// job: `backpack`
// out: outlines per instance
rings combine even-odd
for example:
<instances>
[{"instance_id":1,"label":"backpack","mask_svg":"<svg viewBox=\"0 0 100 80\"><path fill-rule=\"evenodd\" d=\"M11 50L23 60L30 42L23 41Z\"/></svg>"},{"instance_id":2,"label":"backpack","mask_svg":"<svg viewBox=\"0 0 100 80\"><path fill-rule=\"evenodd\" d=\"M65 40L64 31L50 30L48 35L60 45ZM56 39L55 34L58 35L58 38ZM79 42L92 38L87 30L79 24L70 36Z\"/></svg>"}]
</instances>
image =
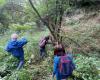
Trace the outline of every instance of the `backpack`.
<instances>
[{"instance_id":1,"label":"backpack","mask_svg":"<svg viewBox=\"0 0 100 80\"><path fill-rule=\"evenodd\" d=\"M70 57L66 56L61 56L60 58L59 71L61 75L63 75L70 76L72 73L74 69L74 66L72 60L71 61Z\"/></svg>"},{"instance_id":2,"label":"backpack","mask_svg":"<svg viewBox=\"0 0 100 80\"><path fill-rule=\"evenodd\" d=\"M43 38L44 39L40 40L39 45L40 47L44 47L46 43L46 40Z\"/></svg>"}]
</instances>

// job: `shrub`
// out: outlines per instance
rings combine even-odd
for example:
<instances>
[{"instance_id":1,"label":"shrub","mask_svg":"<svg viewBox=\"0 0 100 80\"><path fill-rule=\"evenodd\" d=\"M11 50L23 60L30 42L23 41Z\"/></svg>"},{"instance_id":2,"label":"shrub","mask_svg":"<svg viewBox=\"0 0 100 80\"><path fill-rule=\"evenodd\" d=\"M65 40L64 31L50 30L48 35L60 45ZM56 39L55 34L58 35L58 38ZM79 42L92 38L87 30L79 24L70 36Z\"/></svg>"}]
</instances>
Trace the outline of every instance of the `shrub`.
<instances>
[{"instance_id":1,"label":"shrub","mask_svg":"<svg viewBox=\"0 0 100 80\"><path fill-rule=\"evenodd\" d=\"M24 25L16 24L12 24L9 26L11 30L18 31L24 31L32 29L32 27L28 25Z\"/></svg>"},{"instance_id":2,"label":"shrub","mask_svg":"<svg viewBox=\"0 0 100 80\"><path fill-rule=\"evenodd\" d=\"M98 71L96 67L97 62L96 64L96 59L90 57L86 57L81 55L80 56L79 55L75 61L76 61L76 67L77 65L76 69L76 73L73 75L77 75L78 72L78 77L80 77L84 80L97 80L98 78Z\"/></svg>"}]
</instances>

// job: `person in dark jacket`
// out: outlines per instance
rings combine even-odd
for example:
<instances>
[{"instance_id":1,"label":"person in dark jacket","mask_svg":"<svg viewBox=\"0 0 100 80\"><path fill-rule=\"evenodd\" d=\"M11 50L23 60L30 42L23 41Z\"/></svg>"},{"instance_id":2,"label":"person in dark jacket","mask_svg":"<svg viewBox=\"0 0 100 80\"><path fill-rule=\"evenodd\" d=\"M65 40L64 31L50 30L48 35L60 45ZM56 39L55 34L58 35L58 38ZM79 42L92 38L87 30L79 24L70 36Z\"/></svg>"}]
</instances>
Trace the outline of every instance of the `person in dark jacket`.
<instances>
[{"instance_id":1,"label":"person in dark jacket","mask_svg":"<svg viewBox=\"0 0 100 80\"><path fill-rule=\"evenodd\" d=\"M42 59L45 55L46 56L47 53L45 48L46 48L47 43L48 45L49 36L45 36L47 37L42 38L39 43L40 51L40 56Z\"/></svg>"},{"instance_id":2,"label":"person in dark jacket","mask_svg":"<svg viewBox=\"0 0 100 80\"><path fill-rule=\"evenodd\" d=\"M18 39L18 35L15 33L11 35L11 39L8 43L5 50L10 53L19 60L18 67L17 65L17 70L18 70L23 66L24 62L24 52L23 47L27 42L26 38L23 38L19 40L16 39Z\"/></svg>"}]
</instances>

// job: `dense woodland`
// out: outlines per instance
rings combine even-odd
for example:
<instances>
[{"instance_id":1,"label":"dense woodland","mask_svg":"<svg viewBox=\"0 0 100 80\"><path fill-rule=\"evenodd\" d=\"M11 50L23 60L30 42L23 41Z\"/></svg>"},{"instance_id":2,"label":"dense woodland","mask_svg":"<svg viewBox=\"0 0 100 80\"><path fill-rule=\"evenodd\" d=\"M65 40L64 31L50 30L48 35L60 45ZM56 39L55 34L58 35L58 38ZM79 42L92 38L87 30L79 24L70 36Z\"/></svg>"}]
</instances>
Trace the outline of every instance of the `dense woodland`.
<instances>
[{"instance_id":1,"label":"dense woodland","mask_svg":"<svg viewBox=\"0 0 100 80\"><path fill-rule=\"evenodd\" d=\"M51 45L47 45L46 49L47 49L48 56L44 59L43 60L39 60L39 48L38 44L41 37L44 36L51 34L54 39L54 41L57 41L63 44L66 49L69 46L71 46L74 57L75 65L76 63L76 68L74 71L72 76L67 79L69 80L73 80L73 76L75 80L100 80L100 1L98 0L0 0L0 80L52 80L53 62L53 46ZM7 42L10 38L10 35L15 32L19 34L20 37L25 36L28 40L28 44L24 47L25 53L25 62L24 66L21 70L17 71L14 62L17 60L4 50L5 46ZM32 57L32 62L30 65L29 61ZM31 57L31 55L35 55L33 56Z\"/></svg>"}]
</instances>

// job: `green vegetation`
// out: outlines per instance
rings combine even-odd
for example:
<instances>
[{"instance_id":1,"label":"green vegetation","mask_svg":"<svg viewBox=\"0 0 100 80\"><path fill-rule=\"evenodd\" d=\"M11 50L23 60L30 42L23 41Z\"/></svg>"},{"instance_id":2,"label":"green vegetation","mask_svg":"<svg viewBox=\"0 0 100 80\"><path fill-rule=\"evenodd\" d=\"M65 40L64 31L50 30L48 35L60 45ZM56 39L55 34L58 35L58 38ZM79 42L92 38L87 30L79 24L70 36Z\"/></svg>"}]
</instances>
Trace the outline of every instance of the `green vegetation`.
<instances>
[{"instance_id":1,"label":"green vegetation","mask_svg":"<svg viewBox=\"0 0 100 80\"><path fill-rule=\"evenodd\" d=\"M39 59L39 48L38 44L41 37L47 35L51 33L56 41L60 41L65 46L71 46L73 49L74 57L74 61L76 65L76 68L72 76L68 78L68 80L72 80L72 77L74 76L76 80L99 80L100 76L100 25L100 1L94 0L69 0L69 3L65 0L27 0L26 2L22 0L14 0L14 3L9 0L9 2L4 0L0 0L0 80L52 80L53 62L53 46L51 45L47 45L47 53L48 53L47 57L42 60ZM28 40L28 44L24 46L25 54L25 62L24 66L21 70L17 71L16 68L15 62L18 62L11 54L7 53L4 49L7 42L10 38L11 34L16 32L19 34L19 39L23 36L27 38ZM32 62L30 65L29 61L32 55L33 55ZM32 5L31 3L30 5L29 1L33 1ZM36 8L37 12L35 11L34 7ZM22 3L24 5L22 5L18 3ZM33 8L32 6L33 3Z\"/></svg>"},{"instance_id":2,"label":"green vegetation","mask_svg":"<svg viewBox=\"0 0 100 80\"><path fill-rule=\"evenodd\" d=\"M0 0L0 5L3 5L5 2L5 0Z\"/></svg>"}]
</instances>

